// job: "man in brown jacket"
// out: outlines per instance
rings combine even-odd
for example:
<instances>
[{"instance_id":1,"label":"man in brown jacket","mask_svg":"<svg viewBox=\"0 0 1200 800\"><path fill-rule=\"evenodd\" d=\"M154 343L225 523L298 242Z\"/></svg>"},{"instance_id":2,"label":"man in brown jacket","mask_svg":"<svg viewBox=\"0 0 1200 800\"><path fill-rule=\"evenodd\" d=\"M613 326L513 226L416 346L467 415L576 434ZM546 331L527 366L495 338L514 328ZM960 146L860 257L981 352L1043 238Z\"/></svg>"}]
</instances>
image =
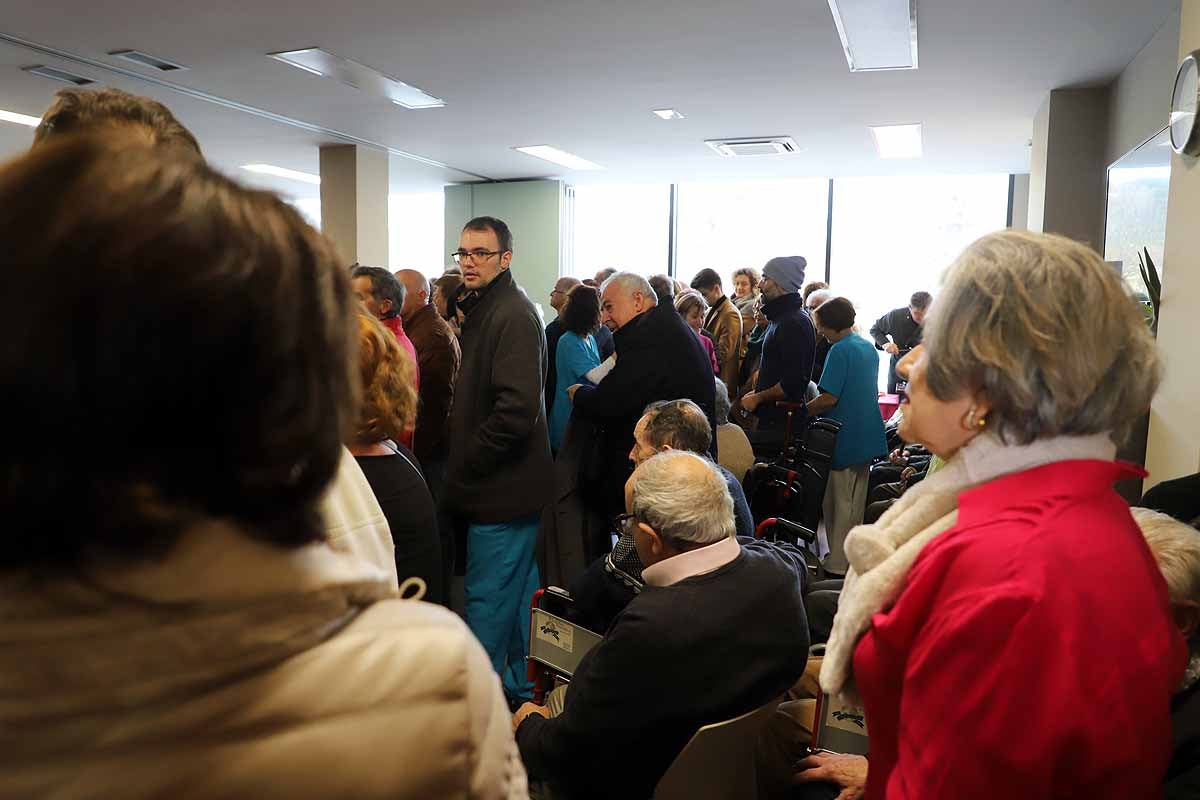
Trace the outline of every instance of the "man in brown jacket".
<instances>
[{"instance_id":1,"label":"man in brown jacket","mask_svg":"<svg viewBox=\"0 0 1200 800\"><path fill-rule=\"evenodd\" d=\"M415 427L413 449L439 512L438 523L442 552L443 585L449 587L453 576L457 550L453 522L442 510L449 448L448 437L450 411L461 360L461 347L457 336L431 303L430 284L425 276L415 270L407 269L394 273L406 290L401 316L404 327L416 350L421 379L419 386L419 404Z\"/></svg>"},{"instance_id":2,"label":"man in brown jacket","mask_svg":"<svg viewBox=\"0 0 1200 800\"><path fill-rule=\"evenodd\" d=\"M698 290L709 305L709 310L705 318L703 328L714 340L720 378L727 387L731 397L737 397L742 327L742 319L739 311L723 292L721 276L714 270L707 268L700 271L691 282L691 288ZM719 419L717 423L728 422Z\"/></svg>"},{"instance_id":3,"label":"man in brown jacket","mask_svg":"<svg viewBox=\"0 0 1200 800\"><path fill-rule=\"evenodd\" d=\"M415 428L414 453L425 469L436 463L444 464L446 457L448 422L461 356L460 344L450 328L430 303L430 286L426 277L413 269L396 271L395 276L406 288L405 300L401 310L403 325L416 350L421 379L419 390L419 408Z\"/></svg>"}]
</instances>

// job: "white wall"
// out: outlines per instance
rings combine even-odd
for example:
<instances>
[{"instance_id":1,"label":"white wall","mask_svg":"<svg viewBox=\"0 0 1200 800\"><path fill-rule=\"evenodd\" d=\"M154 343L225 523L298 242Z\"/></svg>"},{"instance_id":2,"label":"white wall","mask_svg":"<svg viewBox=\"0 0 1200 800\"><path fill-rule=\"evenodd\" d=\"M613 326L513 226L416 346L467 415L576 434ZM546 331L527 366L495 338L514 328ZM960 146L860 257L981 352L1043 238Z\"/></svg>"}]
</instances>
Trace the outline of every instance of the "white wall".
<instances>
[{"instance_id":1,"label":"white wall","mask_svg":"<svg viewBox=\"0 0 1200 800\"><path fill-rule=\"evenodd\" d=\"M549 293L559 276L562 241L563 183L557 180L523 181L456 185L445 187L445 241L447 254L457 248L461 227L472 218L485 215L497 217L508 224L513 235L514 247L512 270L516 282L524 288L533 302L539 305L545 314L551 314L549 307Z\"/></svg>"},{"instance_id":2,"label":"white wall","mask_svg":"<svg viewBox=\"0 0 1200 800\"><path fill-rule=\"evenodd\" d=\"M1166 126L1168 120L1173 82L1178 64L1177 56L1180 38L1180 21L1178 15L1173 15L1130 63L1112 86L1110 114L1107 135L1106 163L1110 165L1124 155L1155 135Z\"/></svg>"},{"instance_id":3,"label":"white wall","mask_svg":"<svg viewBox=\"0 0 1200 800\"><path fill-rule=\"evenodd\" d=\"M1147 487L1159 481L1200 471L1200 371L1200 359L1196 352L1200 336L1200 221L1200 165L1196 158L1173 156L1164 257L1161 267L1163 294L1158 336L1160 351L1167 363L1166 377L1152 407L1146 467L1151 474ZM1183 0L1176 62L1191 51L1200 49L1200 0Z\"/></svg>"}]
</instances>

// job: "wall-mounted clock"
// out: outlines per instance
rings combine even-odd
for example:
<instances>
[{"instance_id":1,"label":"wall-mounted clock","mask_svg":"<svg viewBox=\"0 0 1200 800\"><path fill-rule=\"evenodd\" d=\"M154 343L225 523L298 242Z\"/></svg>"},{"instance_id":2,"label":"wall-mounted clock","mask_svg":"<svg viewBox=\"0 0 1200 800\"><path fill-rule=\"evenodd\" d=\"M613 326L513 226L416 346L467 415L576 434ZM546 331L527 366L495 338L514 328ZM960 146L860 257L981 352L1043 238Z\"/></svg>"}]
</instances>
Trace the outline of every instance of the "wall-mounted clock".
<instances>
[{"instance_id":1,"label":"wall-mounted clock","mask_svg":"<svg viewBox=\"0 0 1200 800\"><path fill-rule=\"evenodd\" d=\"M1172 147L1176 153L1192 156L1200 156L1200 125L1197 121L1198 106L1200 102L1200 50L1193 52L1184 58L1178 70L1173 94L1170 121L1170 137Z\"/></svg>"}]
</instances>

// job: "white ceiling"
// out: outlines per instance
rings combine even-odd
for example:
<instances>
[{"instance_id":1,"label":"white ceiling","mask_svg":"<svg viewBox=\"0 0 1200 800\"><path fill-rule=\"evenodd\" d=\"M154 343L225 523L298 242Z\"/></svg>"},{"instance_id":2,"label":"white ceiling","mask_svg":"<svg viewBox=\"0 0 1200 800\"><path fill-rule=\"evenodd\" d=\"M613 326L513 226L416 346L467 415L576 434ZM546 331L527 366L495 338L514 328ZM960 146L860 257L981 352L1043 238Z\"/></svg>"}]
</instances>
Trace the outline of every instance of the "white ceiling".
<instances>
[{"instance_id":1,"label":"white ceiling","mask_svg":"<svg viewBox=\"0 0 1200 800\"><path fill-rule=\"evenodd\" d=\"M527 0L500 5L486 0L348 0L337 5L313 0L216 1L167 5L149 0L95 0L87 5L45 0L4 9L0 33L305 123L308 129L196 98L180 91L6 42L0 43L0 108L39 116L60 84L21 72L19 67L45 62L167 103L196 134L211 161L231 171L244 162L265 162L316 173L318 144L339 141L338 132L448 165L445 169L393 155L393 191L430 189L473 176L506 179L562 175L562 169L510 150L517 145L551 144L603 165L602 172L571 174L575 183L911 173L1027 171L1032 116L1050 88L1106 84L1115 77L1178 7L1178 0L918 0L920 70L850 74L826 0L748 0L736 5L708 0L641 1ZM408 110L269 59L265 53L317 45L409 82L448 102L444 109ZM756 160L723 160L702 144L709 137L791 135L804 150L795 156ZM924 124L925 157L915 161L878 161L867 126L913 122ZM191 66L189 71L164 75L105 55L123 48L139 49ZM0 158L26 148L32 130L0 122ZM285 180L254 178L255 182L298 196L312 196L316 188ZM662 122L650 109L676 107L686 119Z\"/></svg>"}]
</instances>

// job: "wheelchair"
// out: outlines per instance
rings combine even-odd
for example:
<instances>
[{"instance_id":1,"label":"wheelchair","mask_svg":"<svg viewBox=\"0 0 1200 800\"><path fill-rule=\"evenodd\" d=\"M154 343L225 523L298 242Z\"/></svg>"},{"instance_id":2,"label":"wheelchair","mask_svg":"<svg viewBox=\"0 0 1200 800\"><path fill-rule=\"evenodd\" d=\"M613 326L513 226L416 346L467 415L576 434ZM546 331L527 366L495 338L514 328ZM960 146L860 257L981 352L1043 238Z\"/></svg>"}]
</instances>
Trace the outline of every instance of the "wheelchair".
<instances>
[{"instance_id":1,"label":"wheelchair","mask_svg":"<svg viewBox=\"0 0 1200 800\"><path fill-rule=\"evenodd\" d=\"M731 797L754 797L757 793L754 747L760 733L783 698L778 697L733 719L720 721L700 727L664 774L656 787L652 800L724 800ZM585 655L602 640L603 635L570 621L572 598L565 590L553 586L535 591L531 603L531 623L528 674L533 684L533 702L544 706L548 693L556 686L567 685Z\"/></svg>"},{"instance_id":2,"label":"wheelchair","mask_svg":"<svg viewBox=\"0 0 1200 800\"><path fill-rule=\"evenodd\" d=\"M743 483L756 525L771 517L781 517L795 521L806 530L815 531L820 523L824 496L838 433L842 426L837 420L821 417L809 419L802 432L796 430L795 415L802 405L793 403L779 403L787 413L783 450L777 458L754 464Z\"/></svg>"},{"instance_id":3,"label":"wheelchair","mask_svg":"<svg viewBox=\"0 0 1200 800\"><path fill-rule=\"evenodd\" d=\"M527 663L528 677L533 685L533 703L544 706L548 693L557 686L568 684L586 653L602 640L602 634L584 627L571 620L573 600L567 590L551 586L536 591L531 600L531 618L529 652Z\"/></svg>"}]
</instances>

